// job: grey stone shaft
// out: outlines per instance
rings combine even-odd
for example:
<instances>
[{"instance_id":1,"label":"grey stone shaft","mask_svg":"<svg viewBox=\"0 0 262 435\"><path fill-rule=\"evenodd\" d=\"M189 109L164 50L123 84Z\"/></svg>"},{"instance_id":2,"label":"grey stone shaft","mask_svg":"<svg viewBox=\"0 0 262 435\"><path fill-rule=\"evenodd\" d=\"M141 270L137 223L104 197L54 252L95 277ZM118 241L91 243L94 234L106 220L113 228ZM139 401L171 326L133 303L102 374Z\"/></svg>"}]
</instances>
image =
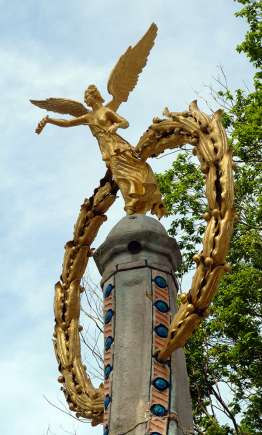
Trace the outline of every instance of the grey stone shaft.
<instances>
[{"instance_id":1,"label":"grey stone shaft","mask_svg":"<svg viewBox=\"0 0 262 435\"><path fill-rule=\"evenodd\" d=\"M142 215L133 215L122 218L111 231L103 244L96 250L94 258L102 278L102 286L106 285L114 279L115 290L114 337L114 353L112 377L112 402L110 407L109 424L109 435L129 434L134 435L147 435L147 421L149 417L152 361L152 336L154 332L152 328L152 271L158 271L167 277L170 296L170 307L172 315L176 310L175 302L177 289L174 273L181 260L181 255L175 240L167 235L166 231L160 222L153 218ZM183 350L179 349L172 354L171 361L171 391L168 412L175 412L178 417L178 423L171 420L165 435L180 435L193 433L192 408L188 378Z\"/></svg>"}]
</instances>

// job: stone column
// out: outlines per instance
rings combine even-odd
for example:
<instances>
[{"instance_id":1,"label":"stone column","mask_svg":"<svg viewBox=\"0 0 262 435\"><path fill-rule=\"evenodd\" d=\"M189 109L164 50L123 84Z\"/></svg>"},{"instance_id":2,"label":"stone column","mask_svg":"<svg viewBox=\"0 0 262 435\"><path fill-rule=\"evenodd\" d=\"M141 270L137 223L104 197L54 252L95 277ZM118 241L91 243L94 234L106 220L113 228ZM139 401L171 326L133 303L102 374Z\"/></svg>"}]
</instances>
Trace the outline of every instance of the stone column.
<instances>
[{"instance_id":1,"label":"stone column","mask_svg":"<svg viewBox=\"0 0 262 435\"><path fill-rule=\"evenodd\" d=\"M175 304L177 287L174 273L181 260L181 256L175 240L169 237L160 222L153 218L141 215L125 216L112 230L103 244L96 250L94 258L102 278L102 286L104 298L105 344L104 362L105 366L105 406L104 435L122 435L126 434L137 435L181 435L193 433L192 426L192 408L184 354L181 349L174 352L172 358L164 364L157 360L156 350L162 348L167 338L167 333L171 318L176 310Z\"/></svg>"}]
</instances>

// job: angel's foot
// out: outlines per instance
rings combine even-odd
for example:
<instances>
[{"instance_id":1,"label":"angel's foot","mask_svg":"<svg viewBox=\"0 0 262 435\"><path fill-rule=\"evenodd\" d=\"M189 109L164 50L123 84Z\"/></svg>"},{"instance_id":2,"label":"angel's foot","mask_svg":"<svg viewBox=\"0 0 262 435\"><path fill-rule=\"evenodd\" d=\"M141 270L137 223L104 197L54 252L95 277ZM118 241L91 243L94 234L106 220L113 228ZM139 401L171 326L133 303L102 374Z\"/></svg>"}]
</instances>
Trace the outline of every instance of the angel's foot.
<instances>
[{"instance_id":1,"label":"angel's foot","mask_svg":"<svg viewBox=\"0 0 262 435\"><path fill-rule=\"evenodd\" d=\"M132 207L128 207L128 206L123 209L126 211L127 215L132 215L136 213L137 213Z\"/></svg>"},{"instance_id":2,"label":"angel's foot","mask_svg":"<svg viewBox=\"0 0 262 435\"><path fill-rule=\"evenodd\" d=\"M151 210L151 213L156 215L158 217L159 221L162 217L167 215L167 211L162 202L160 203L154 204Z\"/></svg>"}]
</instances>

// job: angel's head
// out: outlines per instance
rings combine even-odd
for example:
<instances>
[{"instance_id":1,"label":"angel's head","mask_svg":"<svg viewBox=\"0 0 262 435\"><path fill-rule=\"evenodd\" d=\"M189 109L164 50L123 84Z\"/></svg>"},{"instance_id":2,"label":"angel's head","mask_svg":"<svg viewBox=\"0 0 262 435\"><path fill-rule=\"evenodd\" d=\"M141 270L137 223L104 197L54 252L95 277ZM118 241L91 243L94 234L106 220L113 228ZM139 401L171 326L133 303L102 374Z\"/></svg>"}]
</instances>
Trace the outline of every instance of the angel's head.
<instances>
[{"instance_id":1,"label":"angel's head","mask_svg":"<svg viewBox=\"0 0 262 435\"><path fill-rule=\"evenodd\" d=\"M88 106L93 107L94 103L98 103L103 104L104 100L100 93L95 85L90 85L86 90L84 96L84 100L87 105Z\"/></svg>"}]
</instances>

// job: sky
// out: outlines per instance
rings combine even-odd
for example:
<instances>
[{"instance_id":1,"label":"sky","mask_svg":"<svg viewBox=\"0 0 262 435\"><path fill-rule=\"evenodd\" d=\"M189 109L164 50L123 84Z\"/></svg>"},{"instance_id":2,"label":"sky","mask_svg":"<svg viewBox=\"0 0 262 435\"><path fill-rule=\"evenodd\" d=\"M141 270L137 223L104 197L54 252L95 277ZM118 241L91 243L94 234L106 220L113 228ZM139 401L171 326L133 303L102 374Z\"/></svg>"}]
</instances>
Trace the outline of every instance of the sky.
<instances>
[{"instance_id":1,"label":"sky","mask_svg":"<svg viewBox=\"0 0 262 435\"><path fill-rule=\"evenodd\" d=\"M106 88L109 73L120 56L130 44L135 44L153 21L159 28L157 40L136 88L118 112L130 122L130 128L120 133L134 146L155 116L161 116L164 106L173 111L185 110L193 99L198 97L201 108L207 110L200 97L209 98L208 86L214 85L219 65L223 66L231 89L251 85L252 70L245 56L235 53L235 47L243 38L246 28L245 23L233 15L240 6L231 0L186 0L179 2L172 0L93 1L85 0L57 0L53 2L46 0L13 0L9 2L0 0L0 54L1 62L0 83L1 99L0 114L1 134L0 163L1 227L0 295L2 312L1 321L1 354L0 366L1 388L1 433L5 435L60 435L64 434L91 435L102 434L102 427L91 428L89 424L81 424L51 406L44 397L61 408L66 404L57 382L58 371L51 340L53 327L53 288L60 275L64 243L72 238L73 226L84 198L90 196L106 171L95 140L84 126L66 129L48 125L39 137L33 131L46 112L31 105L29 99L43 99L49 97L64 97L83 101L84 88L93 83L97 85L105 99L109 100ZM112 227L124 214L120 197L108 214L108 219L93 246L101 244ZM175 157L170 155L150 162L155 171L164 171ZM94 282L99 282L99 275L93 263L87 269ZM168 228L169 221L164 219L162 223Z\"/></svg>"}]
</instances>

